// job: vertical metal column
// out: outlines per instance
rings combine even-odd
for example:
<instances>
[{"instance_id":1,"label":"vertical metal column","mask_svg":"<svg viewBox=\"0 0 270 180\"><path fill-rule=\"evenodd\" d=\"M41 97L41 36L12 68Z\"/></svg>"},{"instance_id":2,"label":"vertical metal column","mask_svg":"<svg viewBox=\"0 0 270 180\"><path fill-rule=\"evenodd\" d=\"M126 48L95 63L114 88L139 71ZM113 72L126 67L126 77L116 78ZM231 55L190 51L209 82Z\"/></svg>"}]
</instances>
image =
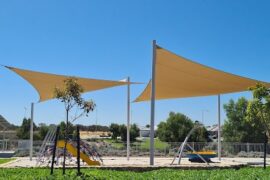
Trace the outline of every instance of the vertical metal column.
<instances>
[{"instance_id":1,"label":"vertical metal column","mask_svg":"<svg viewBox=\"0 0 270 180\"><path fill-rule=\"evenodd\" d=\"M155 152L154 143L154 135L155 117L155 75L156 53L156 42L157 41L153 40L153 51L152 68L152 72L151 89L151 114L150 131L150 165L154 165L154 150Z\"/></svg>"},{"instance_id":2,"label":"vertical metal column","mask_svg":"<svg viewBox=\"0 0 270 180\"><path fill-rule=\"evenodd\" d=\"M127 84L128 82L127 87L127 159L129 162L130 154L130 77L127 77Z\"/></svg>"},{"instance_id":3,"label":"vertical metal column","mask_svg":"<svg viewBox=\"0 0 270 180\"><path fill-rule=\"evenodd\" d=\"M32 161L33 153L33 128L34 114L34 103L31 103L31 113L30 128L30 153L29 151L30 157L30 161Z\"/></svg>"},{"instance_id":4,"label":"vertical metal column","mask_svg":"<svg viewBox=\"0 0 270 180\"><path fill-rule=\"evenodd\" d=\"M266 169L266 164L267 166L266 162L267 154L267 149L268 139L267 134L265 131L264 138L264 169Z\"/></svg>"},{"instance_id":5,"label":"vertical metal column","mask_svg":"<svg viewBox=\"0 0 270 180\"><path fill-rule=\"evenodd\" d=\"M221 111L220 107L221 109L220 102L221 104L220 99L220 95L218 95L218 158L220 162L221 160Z\"/></svg>"}]
</instances>

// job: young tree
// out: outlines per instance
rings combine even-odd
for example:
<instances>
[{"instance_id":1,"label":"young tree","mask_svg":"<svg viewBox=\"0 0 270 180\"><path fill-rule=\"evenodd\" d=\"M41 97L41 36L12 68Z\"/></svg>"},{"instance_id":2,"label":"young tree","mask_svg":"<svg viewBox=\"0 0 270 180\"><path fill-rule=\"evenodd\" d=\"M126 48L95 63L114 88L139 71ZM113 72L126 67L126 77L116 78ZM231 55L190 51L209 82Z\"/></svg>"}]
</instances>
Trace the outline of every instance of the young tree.
<instances>
[{"instance_id":1,"label":"young tree","mask_svg":"<svg viewBox=\"0 0 270 180\"><path fill-rule=\"evenodd\" d=\"M77 108L78 111L81 110L79 115L75 115L75 117L71 120L72 122L81 117L85 115L87 116L89 112L94 110L95 106L95 104L92 100L88 101L86 101L81 97L81 93L83 93L83 87L79 84L78 83L76 78L72 77L71 77L64 80L64 87L62 88L56 87L54 91L54 96L62 102L64 103L66 112L66 118L65 139L64 151L63 170L63 174L65 174L65 168L66 150L68 137L69 121L69 115L70 111L74 108Z\"/></svg>"},{"instance_id":2,"label":"young tree","mask_svg":"<svg viewBox=\"0 0 270 180\"><path fill-rule=\"evenodd\" d=\"M253 126L257 124L259 124L263 125L265 133L266 133L269 138L270 136L270 89L260 83L258 83L255 87L251 87L250 90L251 90L253 95L253 99L249 102L247 110L247 119Z\"/></svg>"}]
</instances>

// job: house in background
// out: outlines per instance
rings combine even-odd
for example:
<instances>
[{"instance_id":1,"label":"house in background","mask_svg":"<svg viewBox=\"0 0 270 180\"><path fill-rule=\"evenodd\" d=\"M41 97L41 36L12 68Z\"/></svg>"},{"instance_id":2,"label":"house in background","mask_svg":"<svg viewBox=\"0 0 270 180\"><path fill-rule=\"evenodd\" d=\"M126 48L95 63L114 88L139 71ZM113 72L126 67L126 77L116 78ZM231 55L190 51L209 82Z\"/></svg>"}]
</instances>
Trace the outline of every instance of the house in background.
<instances>
[{"instance_id":1,"label":"house in background","mask_svg":"<svg viewBox=\"0 0 270 180\"><path fill-rule=\"evenodd\" d=\"M142 126L138 128L140 129L139 134L140 134L139 138L149 138L150 136L150 129L149 125L145 126ZM154 131L155 129L155 133L156 135L157 127L157 126L155 126Z\"/></svg>"},{"instance_id":2,"label":"house in background","mask_svg":"<svg viewBox=\"0 0 270 180\"><path fill-rule=\"evenodd\" d=\"M207 131L209 135L209 137L213 142L217 142L218 138L218 126L216 123L215 125L209 126L206 127ZM221 135L222 137L222 125L221 127ZM223 138L221 137L221 141L223 141Z\"/></svg>"},{"instance_id":3,"label":"house in background","mask_svg":"<svg viewBox=\"0 0 270 180\"><path fill-rule=\"evenodd\" d=\"M140 138L145 138L150 137L150 128L144 127L140 127L140 132L139 130Z\"/></svg>"}]
</instances>

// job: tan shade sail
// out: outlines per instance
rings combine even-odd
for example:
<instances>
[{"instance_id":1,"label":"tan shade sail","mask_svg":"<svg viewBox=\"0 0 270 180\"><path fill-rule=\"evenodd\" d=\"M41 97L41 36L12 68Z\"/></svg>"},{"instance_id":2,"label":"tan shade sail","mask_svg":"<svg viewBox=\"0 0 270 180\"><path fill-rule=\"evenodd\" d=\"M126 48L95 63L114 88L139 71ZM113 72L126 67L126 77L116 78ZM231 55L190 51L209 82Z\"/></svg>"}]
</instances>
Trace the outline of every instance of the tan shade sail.
<instances>
[{"instance_id":1,"label":"tan shade sail","mask_svg":"<svg viewBox=\"0 0 270 180\"><path fill-rule=\"evenodd\" d=\"M155 99L161 99L180 98L189 97L206 96L222 94L245 91L247 91L249 87L256 85L256 83L260 82L264 84L268 87L270 87L270 84L264 82L251 79L239 76L221 71L199 64L177 55L162 48L157 45L156 52L156 66ZM151 90L151 80L147 86L141 94L136 98L135 102L145 101L150 100Z\"/></svg>"},{"instance_id":2,"label":"tan shade sail","mask_svg":"<svg viewBox=\"0 0 270 180\"><path fill-rule=\"evenodd\" d=\"M55 98L54 97L54 90L56 87L61 88L64 84L64 80L70 77L72 76L70 76L58 75L45 73L26 70L24 70L12 67L6 67L9 69L13 71L22 77L27 81L38 91L40 98L40 102ZM88 92L103 89L117 86L126 85L128 84L128 82L122 81L112 81L108 80L90 79L88 78L74 77L77 78L78 82L83 88L84 92Z\"/></svg>"}]
</instances>

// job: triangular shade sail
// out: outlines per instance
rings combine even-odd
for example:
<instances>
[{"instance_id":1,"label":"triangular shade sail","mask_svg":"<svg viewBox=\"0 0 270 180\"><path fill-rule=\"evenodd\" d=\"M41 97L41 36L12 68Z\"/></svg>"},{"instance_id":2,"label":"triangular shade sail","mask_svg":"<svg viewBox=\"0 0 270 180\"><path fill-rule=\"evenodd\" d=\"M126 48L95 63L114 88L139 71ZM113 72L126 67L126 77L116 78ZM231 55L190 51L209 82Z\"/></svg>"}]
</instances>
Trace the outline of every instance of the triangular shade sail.
<instances>
[{"instance_id":1,"label":"triangular shade sail","mask_svg":"<svg viewBox=\"0 0 270 180\"><path fill-rule=\"evenodd\" d=\"M58 75L46 73L24 70L12 67L6 67L9 69L13 71L22 77L27 81L36 89L39 94L40 98L40 102L55 98L54 97L54 91L55 87L61 88L64 84L64 80L70 77L72 76L70 76ZM77 78L79 84L83 87L84 91L84 92L88 92L102 89L109 88L117 86L126 85L128 84L128 82L122 81L112 81L108 80L90 79L88 78L74 77Z\"/></svg>"},{"instance_id":2,"label":"triangular shade sail","mask_svg":"<svg viewBox=\"0 0 270 180\"><path fill-rule=\"evenodd\" d=\"M221 71L199 64L177 55L158 46L156 46L156 62L155 99L163 99L180 98L191 97L206 96L222 94L232 93L236 92L247 91L249 87L256 85L259 82L264 84L268 87L270 87L270 84L264 82L251 79L239 76ZM151 80L147 86L141 94L136 98L135 102L146 101L150 100L151 96Z\"/></svg>"}]
</instances>

